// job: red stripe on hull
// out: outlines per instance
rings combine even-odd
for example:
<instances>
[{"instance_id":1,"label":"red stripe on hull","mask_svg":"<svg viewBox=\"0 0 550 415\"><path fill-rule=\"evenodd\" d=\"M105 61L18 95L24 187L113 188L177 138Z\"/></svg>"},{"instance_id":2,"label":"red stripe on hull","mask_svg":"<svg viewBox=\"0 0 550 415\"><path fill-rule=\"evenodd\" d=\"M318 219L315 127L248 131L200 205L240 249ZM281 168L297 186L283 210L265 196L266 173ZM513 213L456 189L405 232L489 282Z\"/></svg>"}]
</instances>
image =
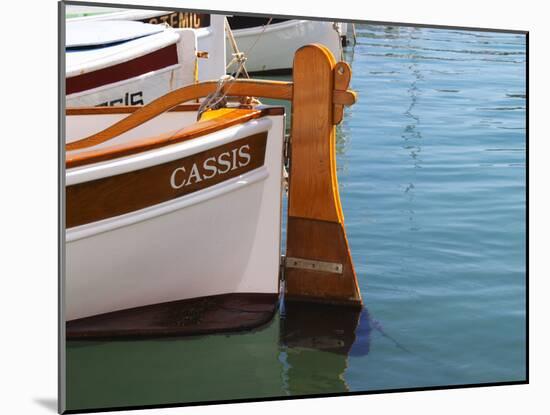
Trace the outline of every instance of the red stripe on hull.
<instances>
[{"instance_id":1,"label":"red stripe on hull","mask_svg":"<svg viewBox=\"0 0 550 415\"><path fill-rule=\"evenodd\" d=\"M158 50L146 55L115 65L88 73L72 77L66 79L66 93L67 95L84 91L142 75L146 73L164 68L178 63L177 49L175 44Z\"/></svg>"}]
</instances>

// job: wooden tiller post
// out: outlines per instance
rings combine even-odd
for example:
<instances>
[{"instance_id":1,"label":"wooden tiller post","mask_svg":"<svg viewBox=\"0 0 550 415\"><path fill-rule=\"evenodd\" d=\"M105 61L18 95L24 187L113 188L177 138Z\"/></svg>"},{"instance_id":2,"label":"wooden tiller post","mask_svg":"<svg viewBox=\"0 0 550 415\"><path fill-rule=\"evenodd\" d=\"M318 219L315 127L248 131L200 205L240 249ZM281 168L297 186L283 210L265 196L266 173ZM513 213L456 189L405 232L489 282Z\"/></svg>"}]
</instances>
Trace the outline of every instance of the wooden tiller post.
<instances>
[{"instance_id":1,"label":"wooden tiller post","mask_svg":"<svg viewBox=\"0 0 550 415\"><path fill-rule=\"evenodd\" d=\"M293 70L292 125L291 133L290 154L289 200L285 268L285 296L287 301L309 301L362 307L362 301L345 231L343 214L338 189L335 148L335 125L341 122L343 115L343 106L355 103L355 93L347 90L351 75L350 66L344 62L337 63L328 49L321 45L307 45L296 51Z\"/></svg>"}]
</instances>

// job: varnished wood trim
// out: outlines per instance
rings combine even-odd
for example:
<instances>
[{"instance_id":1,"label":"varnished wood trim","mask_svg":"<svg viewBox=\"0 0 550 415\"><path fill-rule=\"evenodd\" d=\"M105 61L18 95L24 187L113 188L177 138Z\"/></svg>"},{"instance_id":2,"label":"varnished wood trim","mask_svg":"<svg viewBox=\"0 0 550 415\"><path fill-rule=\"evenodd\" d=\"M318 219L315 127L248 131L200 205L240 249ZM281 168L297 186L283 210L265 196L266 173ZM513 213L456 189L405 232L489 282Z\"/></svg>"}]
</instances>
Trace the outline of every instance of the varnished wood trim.
<instances>
[{"instance_id":1,"label":"varnished wood trim","mask_svg":"<svg viewBox=\"0 0 550 415\"><path fill-rule=\"evenodd\" d=\"M343 105L347 106L352 105L356 102L357 96L357 95L354 91L346 90L334 90L333 93L333 104L338 105Z\"/></svg>"},{"instance_id":2,"label":"varnished wood trim","mask_svg":"<svg viewBox=\"0 0 550 415\"><path fill-rule=\"evenodd\" d=\"M161 147L178 143L209 134L239 124L267 115L260 110L252 110L236 109L214 119L198 122L175 132L160 134L156 136L132 141L133 142L123 144L115 145L102 149L85 151L74 154L66 153L66 168L71 168L96 163L155 149Z\"/></svg>"},{"instance_id":3,"label":"varnished wood trim","mask_svg":"<svg viewBox=\"0 0 550 415\"><path fill-rule=\"evenodd\" d=\"M337 196L333 178L336 174L335 147L335 128L333 124L333 90L334 80L333 69L336 63L330 51L321 45L311 45L299 49L295 54L294 65L294 94L292 110L292 125L291 156L289 190L289 215L338 222L342 222L340 202Z\"/></svg>"},{"instance_id":4,"label":"varnished wood trim","mask_svg":"<svg viewBox=\"0 0 550 415\"><path fill-rule=\"evenodd\" d=\"M338 263L344 265L342 274L320 271L285 267L285 284L286 292L285 297L287 301L307 301L332 304L344 304L356 307L362 307L362 302L352 259L343 224L339 223L289 216L287 230L287 256Z\"/></svg>"},{"instance_id":5,"label":"varnished wood trim","mask_svg":"<svg viewBox=\"0 0 550 415\"><path fill-rule=\"evenodd\" d=\"M72 107L66 108L66 116L83 115L91 115L114 114L130 114L142 107L141 105L127 106L119 105L121 106L104 106L82 107ZM191 103L189 104L181 104L169 110L169 111L182 112L189 112L196 111L200 108L200 103Z\"/></svg>"},{"instance_id":6,"label":"varnished wood trim","mask_svg":"<svg viewBox=\"0 0 550 415\"><path fill-rule=\"evenodd\" d=\"M88 90L145 74L149 72L161 69L178 63L177 49L175 44L173 44L142 56L115 65L67 78L66 81L66 94L68 95Z\"/></svg>"},{"instance_id":7,"label":"varnished wood trim","mask_svg":"<svg viewBox=\"0 0 550 415\"><path fill-rule=\"evenodd\" d=\"M333 71L334 77L333 106L333 124L338 124L343 120L344 105L352 105L355 101L356 97L354 93L347 92L347 88L351 79L351 67L345 62L338 62L334 67ZM338 102L339 100L343 101L342 103Z\"/></svg>"},{"instance_id":8,"label":"varnished wood trim","mask_svg":"<svg viewBox=\"0 0 550 415\"><path fill-rule=\"evenodd\" d=\"M146 122L182 103L206 96L216 90L218 82L208 81L183 87L154 100L106 129L90 136L66 145L67 151L91 147L109 140ZM288 100L292 100L292 83L288 82L248 80L236 80L226 86L225 90L229 96L249 96Z\"/></svg>"},{"instance_id":9,"label":"varnished wood trim","mask_svg":"<svg viewBox=\"0 0 550 415\"><path fill-rule=\"evenodd\" d=\"M246 137L187 157L135 171L77 184L66 187L66 229L135 211L170 200L204 189L260 167L264 164L267 139L267 131ZM210 158L210 165L218 166L218 172L213 175L203 164ZM218 160L221 154L228 154L223 161L232 160L229 169ZM249 159L241 155L238 150L244 146ZM200 177L191 176L195 167ZM175 189L173 183L177 184Z\"/></svg>"},{"instance_id":10,"label":"varnished wood trim","mask_svg":"<svg viewBox=\"0 0 550 415\"><path fill-rule=\"evenodd\" d=\"M233 331L248 330L262 325L270 321L273 317L278 305L278 295L274 293L233 293L144 306L70 321L66 322L66 335L69 340L78 340L105 338L127 338L142 337L183 336Z\"/></svg>"},{"instance_id":11,"label":"varnished wood trim","mask_svg":"<svg viewBox=\"0 0 550 415\"><path fill-rule=\"evenodd\" d=\"M104 106L82 107L72 107L66 108L66 116L81 115L92 115L115 114L129 114L134 112L142 107L141 105L128 106L119 105L115 106ZM257 106L240 105L235 107L235 109L256 109L261 110L263 115L284 115L285 110L284 107L278 106L256 105ZM187 103L185 104L181 104L168 110L170 112L197 112L201 104L197 103Z\"/></svg>"},{"instance_id":12,"label":"varnished wood trim","mask_svg":"<svg viewBox=\"0 0 550 415\"><path fill-rule=\"evenodd\" d=\"M295 54L293 76L292 132L290 152L289 199L287 230L287 256L309 260L343 264L343 275L322 271L292 268L285 265L286 297L289 301L296 300L349 305L353 307L361 307L362 301L345 232L343 214L339 194L336 167L335 140L335 125L341 121L343 114L342 105L355 102L355 95L347 89L351 75L350 67L344 63L336 63L330 51L322 45L309 45L299 49Z\"/></svg>"},{"instance_id":13,"label":"varnished wood trim","mask_svg":"<svg viewBox=\"0 0 550 415\"><path fill-rule=\"evenodd\" d=\"M281 106L271 106L261 105L257 105L250 108L253 109L262 110L262 115L267 116L280 116L285 114L285 108ZM246 106L241 106L241 108L245 107Z\"/></svg>"}]
</instances>

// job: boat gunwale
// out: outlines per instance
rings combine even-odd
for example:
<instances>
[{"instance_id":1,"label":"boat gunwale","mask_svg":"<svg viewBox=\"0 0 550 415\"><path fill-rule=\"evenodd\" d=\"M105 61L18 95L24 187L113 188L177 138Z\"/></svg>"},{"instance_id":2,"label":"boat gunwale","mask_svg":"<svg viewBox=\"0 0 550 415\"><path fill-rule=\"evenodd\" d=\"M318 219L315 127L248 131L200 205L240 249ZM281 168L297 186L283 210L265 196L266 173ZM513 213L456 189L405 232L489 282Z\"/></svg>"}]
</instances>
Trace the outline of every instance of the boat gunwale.
<instances>
[{"instance_id":1,"label":"boat gunwale","mask_svg":"<svg viewBox=\"0 0 550 415\"><path fill-rule=\"evenodd\" d=\"M128 143L119 144L99 149L91 149L70 155L70 151L66 151L66 168L68 169L128 156L182 142L207 135L229 127L267 116L284 115L284 106L260 106L254 107L242 105L231 109L232 111L215 118L198 122L178 130L132 141ZM68 108L65 114L73 116L86 115L121 114L133 114L143 106L118 106L116 107L90 107ZM178 112L197 111L199 104L181 104L168 111Z\"/></svg>"},{"instance_id":2,"label":"boat gunwale","mask_svg":"<svg viewBox=\"0 0 550 415\"><path fill-rule=\"evenodd\" d=\"M115 106L96 106L74 107L66 108L65 112L67 116L82 115L116 114L131 114L143 106L139 105L117 105ZM200 103L185 103L172 108L167 112L187 112L196 111L200 108Z\"/></svg>"}]
</instances>

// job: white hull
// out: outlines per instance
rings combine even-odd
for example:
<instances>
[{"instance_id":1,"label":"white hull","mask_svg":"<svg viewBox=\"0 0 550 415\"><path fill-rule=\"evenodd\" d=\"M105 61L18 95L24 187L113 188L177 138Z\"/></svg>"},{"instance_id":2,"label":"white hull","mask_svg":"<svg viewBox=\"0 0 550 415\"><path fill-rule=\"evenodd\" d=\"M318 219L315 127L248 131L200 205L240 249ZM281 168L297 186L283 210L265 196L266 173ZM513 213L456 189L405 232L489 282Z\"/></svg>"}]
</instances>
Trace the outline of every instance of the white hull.
<instances>
[{"instance_id":1,"label":"white hull","mask_svg":"<svg viewBox=\"0 0 550 415\"><path fill-rule=\"evenodd\" d=\"M284 116L266 116L201 137L145 153L67 170L66 180L68 186L143 168L188 156L264 131L268 131L264 165L237 177L175 199L122 215L70 228L66 232L66 278L65 283L66 321L134 307L185 299L230 293L278 293L281 199L282 142L284 127ZM128 141L137 135L149 133L162 125L165 131L185 119L187 123L195 116L195 112L185 113L168 113L156 118L155 123L143 126L122 136L117 142ZM104 125L77 117L68 117L68 142L75 140L77 131L85 134L101 130ZM102 122L109 123L121 116L112 116Z\"/></svg>"},{"instance_id":2,"label":"white hull","mask_svg":"<svg viewBox=\"0 0 550 415\"><path fill-rule=\"evenodd\" d=\"M80 93L71 94L66 96L66 107L112 106L121 105L141 105L146 104L159 97L175 89L189 84L194 81L185 76L180 65L160 71L155 71L142 76L96 88L91 89Z\"/></svg>"},{"instance_id":3,"label":"white hull","mask_svg":"<svg viewBox=\"0 0 550 415\"><path fill-rule=\"evenodd\" d=\"M196 63L196 40L194 31L189 29L166 29L158 33L139 37L141 28L145 29L155 26L132 22L124 22L129 25L129 30L137 26L136 38L102 47L80 47L73 44L66 54L66 69L67 86L66 107L128 105L142 105L177 88L193 83L195 79ZM104 28L108 29L112 27L109 22L91 22L90 24L76 23L67 24L69 28L73 27L75 37L79 35L82 44L87 38L79 33L87 29L93 37L95 31ZM173 56L165 63L158 63L158 54L170 50ZM153 65L153 70L145 70L141 73L130 75L134 68L145 64ZM124 73L119 76L119 72L129 71L129 77ZM76 40L67 38L67 42ZM102 42L101 37L95 41ZM88 79L82 80L87 75Z\"/></svg>"},{"instance_id":4,"label":"white hull","mask_svg":"<svg viewBox=\"0 0 550 415\"><path fill-rule=\"evenodd\" d=\"M134 76L76 92L67 91L66 101L67 107L127 105L145 104L171 91L198 81L216 79L225 74L225 41L223 16L212 16L210 26L198 29L179 29L165 28L163 32L130 40L121 44L94 49L70 51L66 55L67 82L71 82L71 78L77 76L124 63L148 54L152 54L170 45L177 45L177 60L174 64ZM99 24L116 31L119 26L130 22L106 20L109 15L99 15L68 20L68 27L74 25L82 27ZM207 59L197 58L197 51L209 53ZM150 26L142 23L131 22L138 26Z\"/></svg>"},{"instance_id":5,"label":"white hull","mask_svg":"<svg viewBox=\"0 0 550 415\"><path fill-rule=\"evenodd\" d=\"M302 20L291 20L284 22L272 24L263 27L257 27L234 30L233 33L239 50L247 55L246 68L250 72L256 72L288 70L292 68L294 55L297 49L307 44L315 43L324 45L329 48L337 60L341 58L342 52L341 39L339 33L334 27L332 22L325 22ZM231 61L233 52L228 40L226 44L227 62Z\"/></svg>"}]
</instances>

